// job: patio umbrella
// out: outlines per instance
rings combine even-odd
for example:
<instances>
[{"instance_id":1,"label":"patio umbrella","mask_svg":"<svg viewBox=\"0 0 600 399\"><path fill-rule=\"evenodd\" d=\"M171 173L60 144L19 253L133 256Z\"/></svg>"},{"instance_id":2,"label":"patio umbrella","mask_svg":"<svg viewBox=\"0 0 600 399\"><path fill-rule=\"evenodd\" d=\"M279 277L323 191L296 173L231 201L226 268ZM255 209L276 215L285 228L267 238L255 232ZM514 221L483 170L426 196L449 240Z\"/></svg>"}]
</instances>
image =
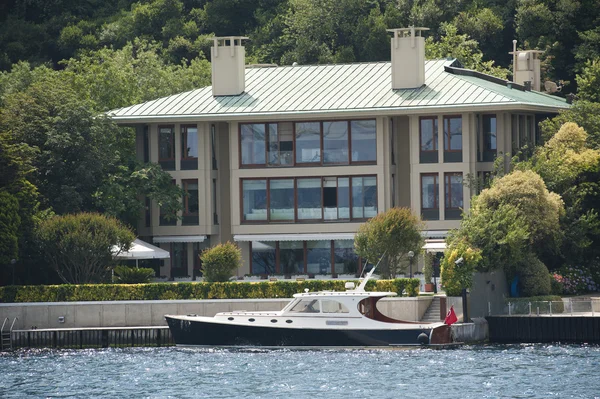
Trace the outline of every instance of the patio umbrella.
<instances>
[{"instance_id":1,"label":"patio umbrella","mask_svg":"<svg viewBox=\"0 0 600 399\"><path fill-rule=\"evenodd\" d=\"M139 259L166 259L171 257L169 252L139 239L136 239L132 244L129 251L124 251L113 256L115 259L136 260L136 268ZM113 253L115 253L119 250L115 247L113 247Z\"/></svg>"}]
</instances>

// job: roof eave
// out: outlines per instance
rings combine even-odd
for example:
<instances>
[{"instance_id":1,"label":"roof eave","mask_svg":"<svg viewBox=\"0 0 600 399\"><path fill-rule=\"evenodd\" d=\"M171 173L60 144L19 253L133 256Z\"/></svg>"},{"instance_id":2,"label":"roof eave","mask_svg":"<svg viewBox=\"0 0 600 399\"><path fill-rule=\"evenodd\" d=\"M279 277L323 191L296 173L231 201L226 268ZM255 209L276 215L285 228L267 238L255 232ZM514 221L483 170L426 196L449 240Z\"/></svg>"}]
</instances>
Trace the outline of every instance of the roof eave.
<instances>
[{"instance_id":1,"label":"roof eave","mask_svg":"<svg viewBox=\"0 0 600 399\"><path fill-rule=\"evenodd\" d=\"M508 102L506 103L472 104L414 107L389 107L341 110L299 111L275 112L245 113L201 114L138 116L125 116L107 115L119 125L126 125L142 123L160 123L176 121L182 122L195 121L231 122L242 121L262 120L269 118L280 120L293 120L299 117L329 118L346 117L353 114L359 117L391 116L410 115L422 115L445 112L451 112L455 113L462 112L518 111L557 113L562 110L568 109L571 105L557 106L516 102Z\"/></svg>"}]
</instances>

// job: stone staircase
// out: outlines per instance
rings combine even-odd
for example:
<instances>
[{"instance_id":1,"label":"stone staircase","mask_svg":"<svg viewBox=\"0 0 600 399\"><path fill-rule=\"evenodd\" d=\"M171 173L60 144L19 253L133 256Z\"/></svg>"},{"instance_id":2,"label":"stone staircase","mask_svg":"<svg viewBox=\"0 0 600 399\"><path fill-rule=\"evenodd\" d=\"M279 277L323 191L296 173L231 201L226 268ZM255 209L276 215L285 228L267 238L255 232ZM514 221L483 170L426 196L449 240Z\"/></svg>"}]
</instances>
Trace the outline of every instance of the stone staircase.
<instances>
[{"instance_id":1,"label":"stone staircase","mask_svg":"<svg viewBox=\"0 0 600 399\"><path fill-rule=\"evenodd\" d=\"M436 296L434 296L432 301L429 307L425 313L421 320L423 322L437 322L441 321L440 316L440 297Z\"/></svg>"}]
</instances>

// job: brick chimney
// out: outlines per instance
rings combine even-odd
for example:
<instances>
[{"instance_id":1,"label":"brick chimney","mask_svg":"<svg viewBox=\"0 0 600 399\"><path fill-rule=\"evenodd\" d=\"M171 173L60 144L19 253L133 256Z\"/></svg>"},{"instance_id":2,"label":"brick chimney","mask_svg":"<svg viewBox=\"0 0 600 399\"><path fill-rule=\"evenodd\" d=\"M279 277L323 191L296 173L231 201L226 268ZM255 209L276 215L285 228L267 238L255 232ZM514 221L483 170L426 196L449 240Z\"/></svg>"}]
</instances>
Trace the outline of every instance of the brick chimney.
<instances>
[{"instance_id":1,"label":"brick chimney","mask_svg":"<svg viewBox=\"0 0 600 399\"><path fill-rule=\"evenodd\" d=\"M429 30L429 28L419 27L410 27L406 28L388 29L387 31L393 33L391 41L391 59L392 81L392 89L408 89L421 87L425 81L425 40L421 35L423 31Z\"/></svg>"},{"instance_id":2,"label":"brick chimney","mask_svg":"<svg viewBox=\"0 0 600 399\"><path fill-rule=\"evenodd\" d=\"M245 49L241 41L249 38L238 36L231 36L229 37L216 37L212 38L213 42L211 49L212 77L212 86L213 96L219 96L238 95L243 93L245 89Z\"/></svg>"}]
</instances>

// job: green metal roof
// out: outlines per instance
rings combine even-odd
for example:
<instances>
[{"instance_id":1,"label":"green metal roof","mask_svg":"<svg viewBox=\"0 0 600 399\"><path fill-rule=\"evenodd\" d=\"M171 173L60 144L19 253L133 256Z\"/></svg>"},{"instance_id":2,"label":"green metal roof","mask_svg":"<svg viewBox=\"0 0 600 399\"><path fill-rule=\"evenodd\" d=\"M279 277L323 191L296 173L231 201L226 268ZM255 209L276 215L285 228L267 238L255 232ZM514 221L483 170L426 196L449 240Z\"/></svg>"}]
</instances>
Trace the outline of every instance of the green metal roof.
<instances>
[{"instance_id":1,"label":"green metal roof","mask_svg":"<svg viewBox=\"0 0 600 399\"><path fill-rule=\"evenodd\" d=\"M214 120L237 119L252 117L272 117L290 115L313 115L343 113L371 114L396 112L401 113L432 112L437 109L458 108L475 108L522 109L552 112L568 107L564 99L533 91L526 91L508 87L506 82L490 81L479 75L467 76L460 73L460 69L452 68L455 60L428 60L425 65L425 85L415 89L391 90L391 62L271 67L246 69L246 91L240 95L214 97L210 86L110 111L108 115L115 120L122 122L198 119Z\"/></svg>"}]
</instances>

